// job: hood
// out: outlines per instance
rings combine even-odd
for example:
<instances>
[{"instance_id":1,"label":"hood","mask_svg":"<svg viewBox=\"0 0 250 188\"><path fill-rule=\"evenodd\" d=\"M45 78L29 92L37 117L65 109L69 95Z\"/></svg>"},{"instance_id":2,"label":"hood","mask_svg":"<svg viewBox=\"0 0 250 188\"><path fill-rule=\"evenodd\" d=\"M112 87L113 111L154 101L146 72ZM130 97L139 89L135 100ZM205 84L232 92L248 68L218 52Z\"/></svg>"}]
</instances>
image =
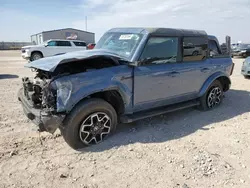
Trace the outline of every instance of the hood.
<instances>
[{"instance_id":1,"label":"hood","mask_svg":"<svg viewBox=\"0 0 250 188\"><path fill-rule=\"evenodd\" d=\"M23 46L22 49L35 47L45 46L41 44L39 45L33 45Z\"/></svg>"},{"instance_id":2,"label":"hood","mask_svg":"<svg viewBox=\"0 0 250 188\"><path fill-rule=\"evenodd\" d=\"M53 72L59 64L68 63L74 61L79 60L96 57L103 56L116 57L114 58L122 59L120 56L110 51L101 49L92 49L94 50L89 50L79 51L67 53L60 55L53 56L39 59L29 63L25 65L25 67L38 69L50 72Z\"/></svg>"}]
</instances>

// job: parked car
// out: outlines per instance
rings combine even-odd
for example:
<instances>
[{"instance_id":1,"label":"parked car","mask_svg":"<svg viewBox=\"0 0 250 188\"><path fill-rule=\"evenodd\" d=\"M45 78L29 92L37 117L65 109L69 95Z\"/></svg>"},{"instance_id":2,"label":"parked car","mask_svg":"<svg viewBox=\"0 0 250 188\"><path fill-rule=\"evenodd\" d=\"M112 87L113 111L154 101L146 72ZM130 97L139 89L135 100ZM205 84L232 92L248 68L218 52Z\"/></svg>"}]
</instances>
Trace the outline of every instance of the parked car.
<instances>
[{"instance_id":1,"label":"parked car","mask_svg":"<svg viewBox=\"0 0 250 188\"><path fill-rule=\"evenodd\" d=\"M238 44L238 46L232 50L232 57L237 56L245 58L249 56L250 56L250 44Z\"/></svg>"},{"instance_id":2,"label":"parked car","mask_svg":"<svg viewBox=\"0 0 250 188\"><path fill-rule=\"evenodd\" d=\"M87 46L85 42L84 41L72 40L61 40L57 39L55 40L49 40L40 45L25 46L21 48L22 56L25 59L27 59L31 61L37 60L44 57L55 56L53 55L63 54L69 52L77 51L82 50L86 50Z\"/></svg>"},{"instance_id":3,"label":"parked car","mask_svg":"<svg viewBox=\"0 0 250 188\"><path fill-rule=\"evenodd\" d=\"M223 99L224 92L228 91L231 85L230 76L233 70L233 64L230 54L222 54L216 37L209 35L204 31L157 28L153 29L139 28L116 28L106 32L96 45L95 49L78 52L68 53L63 55L45 58L30 63L25 66L36 70L35 79L23 78L23 86L20 90L18 97L22 104L25 115L36 124L40 131L47 131L52 133L59 127L65 140L71 147L77 150L90 145L98 143L115 131L117 124L122 123L128 123L145 118L195 106L203 110L210 110L220 105ZM191 42L195 46L201 47L201 52L192 56L183 54L184 45Z\"/></svg>"},{"instance_id":4,"label":"parked car","mask_svg":"<svg viewBox=\"0 0 250 188\"><path fill-rule=\"evenodd\" d=\"M96 44L95 43L91 43L87 45L87 49L94 49L94 48Z\"/></svg>"},{"instance_id":5,"label":"parked car","mask_svg":"<svg viewBox=\"0 0 250 188\"><path fill-rule=\"evenodd\" d=\"M243 63L241 71L241 73L245 78L249 78L250 76L250 57L247 57Z\"/></svg>"},{"instance_id":6,"label":"parked car","mask_svg":"<svg viewBox=\"0 0 250 188\"><path fill-rule=\"evenodd\" d=\"M200 47L198 47L191 43L187 43L184 47L183 45L184 52L183 52L185 56L196 56L200 54L201 54L202 50L202 48Z\"/></svg>"}]
</instances>

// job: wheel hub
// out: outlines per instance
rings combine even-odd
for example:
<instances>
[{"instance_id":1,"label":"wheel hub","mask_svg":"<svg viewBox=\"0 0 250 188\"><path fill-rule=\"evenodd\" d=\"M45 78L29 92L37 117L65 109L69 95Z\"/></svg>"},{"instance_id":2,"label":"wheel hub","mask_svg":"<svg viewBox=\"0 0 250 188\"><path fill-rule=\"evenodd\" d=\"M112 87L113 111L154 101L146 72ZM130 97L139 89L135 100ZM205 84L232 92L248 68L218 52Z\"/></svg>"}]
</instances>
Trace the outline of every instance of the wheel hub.
<instances>
[{"instance_id":1,"label":"wheel hub","mask_svg":"<svg viewBox=\"0 0 250 188\"><path fill-rule=\"evenodd\" d=\"M212 108L220 104L221 100L222 92L220 88L218 87L216 87L212 89L209 94L207 99L207 103L209 108Z\"/></svg>"},{"instance_id":2,"label":"wheel hub","mask_svg":"<svg viewBox=\"0 0 250 188\"><path fill-rule=\"evenodd\" d=\"M110 132L111 126L111 120L107 114L100 112L89 115L85 120L84 120L80 128L79 133L81 141L88 145L91 144L96 144L102 141L106 135L107 136Z\"/></svg>"}]
</instances>

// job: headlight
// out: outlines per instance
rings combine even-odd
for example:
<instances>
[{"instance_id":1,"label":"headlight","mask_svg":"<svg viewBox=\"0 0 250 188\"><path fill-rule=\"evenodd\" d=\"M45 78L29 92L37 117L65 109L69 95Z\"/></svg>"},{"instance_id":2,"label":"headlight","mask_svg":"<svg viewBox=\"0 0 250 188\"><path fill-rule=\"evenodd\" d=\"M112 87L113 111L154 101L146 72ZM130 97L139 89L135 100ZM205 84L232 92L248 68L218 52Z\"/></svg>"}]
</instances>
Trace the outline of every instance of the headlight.
<instances>
[{"instance_id":1,"label":"headlight","mask_svg":"<svg viewBox=\"0 0 250 188\"><path fill-rule=\"evenodd\" d=\"M25 48L22 50L29 51L30 48Z\"/></svg>"},{"instance_id":2,"label":"headlight","mask_svg":"<svg viewBox=\"0 0 250 188\"><path fill-rule=\"evenodd\" d=\"M247 51L245 50L241 50L242 53L245 53Z\"/></svg>"},{"instance_id":3,"label":"headlight","mask_svg":"<svg viewBox=\"0 0 250 188\"><path fill-rule=\"evenodd\" d=\"M70 98L72 91L72 83L69 81L57 80L59 81L55 80L56 87L57 91L57 111L59 112L64 110L64 108L68 102L68 101Z\"/></svg>"}]
</instances>

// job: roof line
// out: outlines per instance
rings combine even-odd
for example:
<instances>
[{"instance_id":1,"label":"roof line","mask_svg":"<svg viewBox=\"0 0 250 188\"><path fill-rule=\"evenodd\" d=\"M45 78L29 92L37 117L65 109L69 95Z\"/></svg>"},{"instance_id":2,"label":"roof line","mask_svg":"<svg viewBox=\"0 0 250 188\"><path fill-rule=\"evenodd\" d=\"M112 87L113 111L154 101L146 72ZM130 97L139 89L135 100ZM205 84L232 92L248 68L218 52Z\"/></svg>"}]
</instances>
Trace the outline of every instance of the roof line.
<instances>
[{"instance_id":1,"label":"roof line","mask_svg":"<svg viewBox=\"0 0 250 188\"><path fill-rule=\"evenodd\" d=\"M93 34L95 34L95 33L82 30L71 28L62 28L64 29L59 29L46 31L38 32L40 33L33 34L30 36L37 35L43 33L52 32L56 31L60 31L69 29L82 32Z\"/></svg>"}]
</instances>

